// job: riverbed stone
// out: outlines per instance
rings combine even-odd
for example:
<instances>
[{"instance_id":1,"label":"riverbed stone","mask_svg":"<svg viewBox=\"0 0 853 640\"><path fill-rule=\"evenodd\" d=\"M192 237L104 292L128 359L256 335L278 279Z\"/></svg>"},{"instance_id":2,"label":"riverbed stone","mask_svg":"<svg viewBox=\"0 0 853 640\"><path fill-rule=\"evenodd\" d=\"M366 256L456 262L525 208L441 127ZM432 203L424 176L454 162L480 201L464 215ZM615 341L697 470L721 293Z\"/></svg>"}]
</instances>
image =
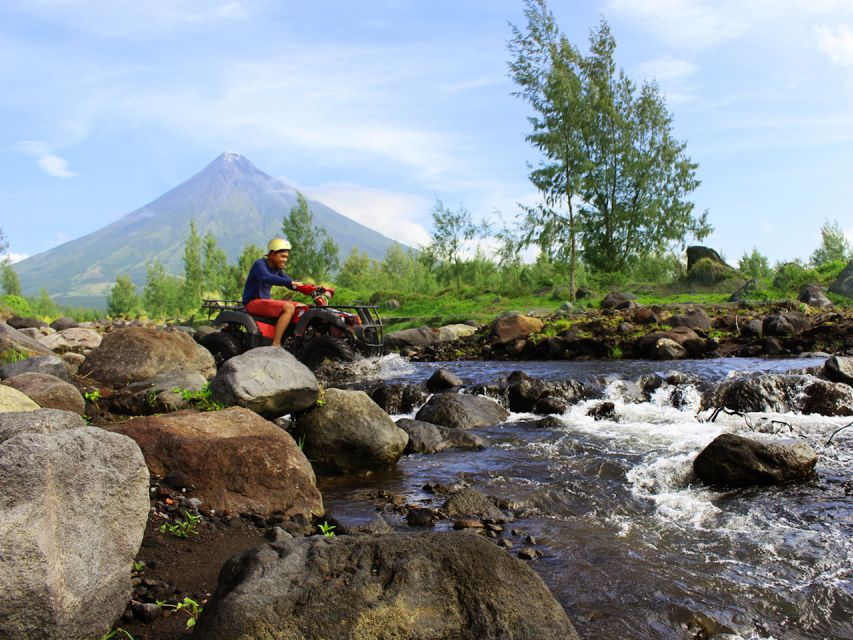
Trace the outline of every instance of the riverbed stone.
<instances>
[{"instance_id":1,"label":"riverbed stone","mask_svg":"<svg viewBox=\"0 0 853 640\"><path fill-rule=\"evenodd\" d=\"M38 409L33 411L11 412L0 412L0 444L20 433L35 433L48 434L75 428L81 428L87 426L82 418L78 413L56 409Z\"/></svg>"},{"instance_id":2,"label":"riverbed stone","mask_svg":"<svg viewBox=\"0 0 853 640\"><path fill-rule=\"evenodd\" d=\"M639 306L634 301L636 295L626 292L609 292L602 300L599 307L604 310L608 309L625 310L635 309Z\"/></svg>"},{"instance_id":3,"label":"riverbed stone","mask_svg":"<svg viewBox=\"0 0 853 640\"><path fill-rule=\"evenodd\" d=\"M80 369L81 373L110 386L117 387L149 379L160 373L182 368L199 372L207 378L212 377L216 371L213 357L208 350L195 343L192 337L181 331L170 329L157 329L131 326L115 329L105 335L99 347L90 352Z\"/></svg>"},{"instance_id":4,"label":"riverbed stone","mask_svg":"<svg viewBox=\"0 0 853 640\"><path fill-rule=\"evenodd\" d=\"M392 384L382 383L369 391L368 394L374 402L388 414L401 414L410 413L416 408L424 404L427 399L427 394L420 385L405 383Z\"/></svg>"},{"instance_id":5,"label":"riverbed stone","mask_svg":"<svg viewBox=\"0 0 853 640\"><path fill-rule=\"evenodd\" d=\"M8 638L89 640L104 636L124 610L131 595L131 568L141 543L149 511L148 472L138 446L130 438L96 428L84 427L51 432L19 433L0 444L0 547L3 560L0 564L0 637Z\"/></svg>"},{"instance_id":6,"label":"riverbed stone","mask_svg":"<svg viewBox=\"0 0 853 640\"><path fill-rule=\"evenodd\" d=\"M0 379L4 379L17 375L25 373L36 373L49 374L69 382L70 377L67 363L61 357L54 355L38 355L0 366Z\"/></svg>"},{"instance_id":7,"label":"riverbed stone","mask_svg":"<svg viewBox=\"0 0 853 640\"><path fill-rule=\"evenodd\" d=\"M689 327L680 326L668 331L650 333L638 340L636 349L645 357L651 359L675 359L670 356L681 352L673 347L667 342L659 344L659 341L663 339L675 342L684 349L686 355L696 356L704 352L705 342Z\"/></svg>"},{"instance_id":8,"label":"riverbed stone","mask_svg":"<svg viewBox=\"0 0 853 640\"><path fill-rule=\"evenodd\" d=\"M317 400L319 393L319 385L312 371L285 349L269 346L252 349L229 359L220 367L210 385L213 398L227 405L243 406L265 417L274 418L311 407Z\"/></svg>"},{"instance_id":9,"label":"riverbed stone","mask_svg":"<svg viewBox=\"0 0 853 640\"><path fill-rule=\"evenodd\" d=\"M465 429L487 426L501 423L509 416L509 412L492 399L484 396L452 393L435 394L418 412L415 419L447 427Z\"/></svg>"},{"instance_id":10,"label":"riverbed stone","mask_svg":"<svg viewBox=\"0 0 853 640\"><path fill-rule=\"evenodd\" d=\"M491 330L493 334L501 344L507 344L524 339L533 334L537 333L543 329L544 325L543 321L540 319L516 313L502 315L491 323Z\"/></svg>"},{"instance_id":11,"label":"riverbed stone","mask_svg":"<svg viewBox=\"0 0 853 640\"><path fill-rule=\"evenodd\" d=\"M34 411L41 408L36 402L20 391L9 386L0 384L0 413L6 412Z\"/></svg>"},{"instance_id":12,"label":"riverbed stone","mask_svg":"<svg viewBox=\"0 0 853 640\"><path fill-rule=\"evenodd\" d=\"M0 322L0 362L11 363L33 356L40 355L54 355L53 352L45 347L36 340L15 329L4 322Z\"/></svg>"},{"instance_id":13,"label":"riverbed stone","mask_svg":"<svg viewBox=\"0 0 853 640\"><path fill-rule=\"evenodd\" d=\"M426 327L420 327L401 330L392 332L385 336L384 342L386 346L391 349L399 349L405 347L413 347L429 345L438 341L438 334L437 330Z\"/></svg>"},{"instance_id":14,"label":"riverbed stone","mask_svg":"<svg viewBox=\"0 0 853 640\"><path fill-rule=\"evenodd\" d=\"M428 640L438 638L500 638L506 640L577 640L578 636L566 614L534 571L485 539L465 532L396 534L381 536L340 536L330 539L319 536L256 547L230 560L222 570L216 591L204 610L195 632L208 640L233 640L249 638L296 638L389 639Z\"/></svg>"},{"instance_id":15,"label":"riverbed stone","mask_svg":"<svg viewBox=\"0 0 853 640\"><path fill-rule=\"evenodd\" d=\"M822 288L818 285L813 284L803 285L799 292L798 300L811 307L820 308L825 308L833 306L831 301L825 295Z\"/></svg>"},{"instance_id":16,"label":"riverbed stone","mask_svg":"<svg viewBox=\"0 0 853 640\"><path fill-rule=\"evenodd\" d=\"M808 319L803 313L796 311L790 311L771 314L764 318L762 325L762 334L766 336L776 336L783 337L797 334L804 330L809 328L810 324Z\"/></svg>"},{"instance_id":17,"label":"riverbed stone","mask_svg":"<svg viewBox=\"0 0 853 640\"><path fill-rule=\"evenodd\" d=\"M39 342L56 353L62 354L66 352L85 353L100 346L103 339L100 333L94 329L82 327L73 327L54 333L39 338Z\"/></svg>"},{"instance_id":18,"label":"riverbed stone","mask_svg":"<svg viewBox=\"0 0 853 640\"><path fill-rule=\"evenodd\" d=\"M426 422L406 418L402 418L396 421L396 425L408 434L409 441L403 453L434 453L449 448L468 448L479 449L488 446L486 440L481 437L462 429L444 427Z\"/></svg>"},{"instance_id":19,"label":"riverbed stone","mask_svg":"<svg viewBox=\"0 0 853 640\"><path fill-rule=\"evenodd\" d=\"M451 517L458 516L474 516L481 518L495 520L505 520L506 516L488 496L470 487L465 487L449 496L442 507L442 511Z\"/></svg>"},{"instance_id":20,"label":"riverbed stone","mask_svg":"<svg viewBox=\"0 0 853 640\"><path fill-rule=\"evenodd\" d=\"M159 374L148 380L132 383L115 392L106 400L111 412L127 415L147 415L181 410L191 408L191 401L184 397L184 392L201 392L208 382L200 372L178 369Z\"/></svg>"},{"instance_id":21,"label":"riverbed stone","mask_svg":"<svg viewBox=\"0 0 853 640\"><path fill-rule=\"evenodd\" d=\"M711 320L705 311L699 307L695 309L691 309L683 313L675 314L665 322L672 327L684 326L694 330L698 330L706 332L711 330Z\"/></svg>"},{"instance_id":22,"label":"riverbed stone","mask_svg":"<svg viewBox=\"0 0 853 640\"><path fill-rule=\"evenodd\" d=\"M427 381L426 386L429 391L433 393L463 386L464 382L454 373L444 368L438 368Z\"/></svg>"},{"instance_id":23,"label":"riverbed stone","mask_svg":"<svg viewBox=\"0 0 853 640\"><path fill-rule=\"evenodd\" d=\"M772 412L783 413L791 411L830 416L844 416L853 415L853 388L842 383L836 383L816 378L809 375L769 374L761 374L727 381L718 386L702 403L705 408L725 407L731 410L742 412Z\"/></svg>"},{"instance_id":24,"label":"riverbed stone","mask_svg":"<svg viewBox=\"0 0 853 640\"><path fill-rule=\"evenodd\" d=\"M1 383L16 389L25 394L41 407L71 411L80 415L85 413L85 401L79 390L73 385L51 374L30 372L17 375L4 379Z\"/></svg>"},{"instance_id":25,"label":"riverbed stone","mask_svg":"<svg viewBox=\"0 0 853 640\"><path fill-rule=\"evenodd\" d=\"M733 434L726 433L720 435L697 456L693 464L694 471L699 478L709 484L738 487L778 483L807 478L813 472L817 459L816 453L806 442L798 440L780 440L770 443L763 442Z\"/></svg>"},{"instance_id":26,"label":"riverbed stone","mask_svg":"<svg viewBox=\"0 0 853 640\"><path fill-rule=\"evenodd\" d=\"M853 357L845 356L833 356L826 361L823 368L823 375L832 382L839 382L853 386Z\"/></svg>"},{"instance_id":27,"label":"riverbed stone","mask_svg":"<svg viewBox=\"0 0 853 640\"><path fill-rule=\"evenodd\" d=\"M396 426L391 417L380 408L362 391L353 391L330 388L325 391L322 406L317 406L299 415L292 432L296 438L302 441L304 452L321 473L350 473L388 469L395 465L409 441L406 432Z\"/></svg>"}]
</instances>

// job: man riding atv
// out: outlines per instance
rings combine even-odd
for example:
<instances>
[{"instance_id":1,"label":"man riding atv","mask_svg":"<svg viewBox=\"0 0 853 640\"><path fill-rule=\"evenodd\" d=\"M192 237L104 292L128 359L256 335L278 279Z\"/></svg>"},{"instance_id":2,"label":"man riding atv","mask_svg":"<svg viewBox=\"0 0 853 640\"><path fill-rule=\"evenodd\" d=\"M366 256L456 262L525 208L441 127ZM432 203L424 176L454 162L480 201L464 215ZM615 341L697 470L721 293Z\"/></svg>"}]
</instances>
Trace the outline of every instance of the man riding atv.
<instances>
[{"instance_id":1,"label":"man riding atv","mask_svg":"<svg viewBox=\"0 0 853 640\"><path fill-rule=\"evenodd\" d=\"M274 238L267 244L268 253L254 262L250 270L245 283L242 298L243 307L253 315L273 318L277 317L272 345L280 347L286 330L295 312L296 303L288 300L278 300L271 297L271 286L282 286L310 296L316 292L318 287L292 280L284 271L291 248L290 242L282 238Z\"/></svg>"}]
</instances>

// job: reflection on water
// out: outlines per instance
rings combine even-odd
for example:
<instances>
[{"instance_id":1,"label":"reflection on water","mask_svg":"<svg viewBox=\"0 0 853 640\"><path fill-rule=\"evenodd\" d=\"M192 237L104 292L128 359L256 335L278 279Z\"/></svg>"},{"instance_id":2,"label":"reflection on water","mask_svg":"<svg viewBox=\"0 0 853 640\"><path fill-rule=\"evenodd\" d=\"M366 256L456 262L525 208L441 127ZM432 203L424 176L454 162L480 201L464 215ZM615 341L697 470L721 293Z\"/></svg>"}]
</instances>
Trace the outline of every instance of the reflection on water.
<instances>
[{"instance_id":1,"label":"reflection on water","mask_svg":"<svg viewBox=\"0 0 853 640\"><path fill-rule=\"evenodd\" d=\"M612 383L605 392L616 405L617 421L595 421L585 414L593 400L571 407L551 429L538 428L529 415L512 415L508 423L478 430L493 446L481 452L448 450L437 454L404 456L394 471L366 478L323 480L321 486L328 511L346 520L370 520L377 503L365 497L379 489L405 496L407 502L436 506L442 502L421 489L426 482L466 483L486 493L524 506L510 527L520 531L512 539L517 552L525 535L534 535L543 557L531 562L586 638L853 638L853 478L853 428L840 432L828 447L827 438L850 419L785 414L792 436L805 438L819 455L816 480L782 487L724 491L702 487L692 474L692 461L698 451L724 430L763 439L774 436L753 433L739 416L721 416L712 424L697 419L698 395L683 394L688 403L680 410L668 405L667 394L661 391L650 403L633 404L623 401L620 384ZM539 363L450 363L445 365L469 382L488 382L519 368L541 378L594 380L606 374L632 379L646 372L676 369L720 380L734 369L776 371L822 364L823 357L811 360L730 360L669 363ZM398 359L392 379L423 380L437 365L412 364ZM390 511L383 514L396 528L407 528L400 515ZM778 414L752 414L752 425L780 418Z\"/></svg>"}]
</instances>

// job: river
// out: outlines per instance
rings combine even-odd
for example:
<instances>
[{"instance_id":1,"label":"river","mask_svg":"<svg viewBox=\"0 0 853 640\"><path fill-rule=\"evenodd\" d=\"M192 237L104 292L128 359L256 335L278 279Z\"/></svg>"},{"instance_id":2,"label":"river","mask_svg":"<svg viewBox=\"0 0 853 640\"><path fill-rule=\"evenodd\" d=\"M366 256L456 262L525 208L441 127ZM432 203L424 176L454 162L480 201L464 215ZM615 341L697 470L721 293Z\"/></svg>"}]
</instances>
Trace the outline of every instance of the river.
<instances>
[{"instance_id":1,"label":"river","mask_svg":"<svg viewBox=\"0 0 853 640\"><path fill-rule=\"evenodd\" d=\"M424 491L425 483L464 484L515 504L520 513L503 534L515 544L509 553L517 553L530 535L542 557L529 561L566 610L582 638L656 639L715 638L762 640L853 639L853 428L840 431L827 446L830 436L851 419L785 414L749 414L749 426L742 416L720 415L715 422L703 422L709 412L698 414L700 395L695 389L683 394L679 409L671 406L668 390L659 390L650 402L629 402L626 384L644 373L678 370L712 381L749 371L779 372L822 364L826 358L701 360L661 363L640 361L411 363L396 356L383 358L377 376L390 381L422 382L440 365L471 383L491 382L517 369L546 380L574 379L599 383L616 408L617 421L595 421L585 414L595 399L571 407L548 429L534 424L540 416L513 413L506 423L476 430L492 444L483 451L447 450L431 455L405 455L392 472L320 481L327 512L347 523L370 521L379 508L392 527L411 531L402 517L375 498L380 490L405 497L408 504L438 507L444 500ZM692 458L724 430L756 438L778 438L768 432L780 430L787 436L804 438L818 453L817 475L812 481L777 487L725 491L702 486L692 474Z\"/></svg>"}]
</instances>

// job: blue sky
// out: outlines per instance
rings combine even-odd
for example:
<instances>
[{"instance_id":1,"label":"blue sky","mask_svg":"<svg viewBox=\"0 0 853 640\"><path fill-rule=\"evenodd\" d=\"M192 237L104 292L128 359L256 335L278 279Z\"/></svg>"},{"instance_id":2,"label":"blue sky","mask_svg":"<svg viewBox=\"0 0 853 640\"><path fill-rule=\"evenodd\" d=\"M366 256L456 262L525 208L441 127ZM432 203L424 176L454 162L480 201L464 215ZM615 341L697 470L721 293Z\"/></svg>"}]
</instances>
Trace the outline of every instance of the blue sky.
<instances>
[{"instance_id":1,"label":"blue sky","mask_svg":"<svg viewBox=\"0 0 853 640\"><path fill-rule=\"evenodd\" d=\"M0 5L0 223L14 256L32 255L95 230L141 206L193 175L224 150L241 153L262 169L386 235L416 246L427 241L436 198L453 207L462 205L479 217L513 219L519 202L533 204L537 195L527 181L527 163L538 159L525 141L527 112L506 75L508 23L524 25L520 0L405 0L292 2L277 0L1 0ZM824 220L837 221L853 240L853 0L551 0L560 28L585 51L588 31L604 16L617 40L617 62L634 80L656 79L666 94L676 133L698 165L702 186L692 195L698 211L706 209L716 230L705 242L733 262L756 247L773 261L808 257L818 245Z\"/></svg>"}]
</instances>

